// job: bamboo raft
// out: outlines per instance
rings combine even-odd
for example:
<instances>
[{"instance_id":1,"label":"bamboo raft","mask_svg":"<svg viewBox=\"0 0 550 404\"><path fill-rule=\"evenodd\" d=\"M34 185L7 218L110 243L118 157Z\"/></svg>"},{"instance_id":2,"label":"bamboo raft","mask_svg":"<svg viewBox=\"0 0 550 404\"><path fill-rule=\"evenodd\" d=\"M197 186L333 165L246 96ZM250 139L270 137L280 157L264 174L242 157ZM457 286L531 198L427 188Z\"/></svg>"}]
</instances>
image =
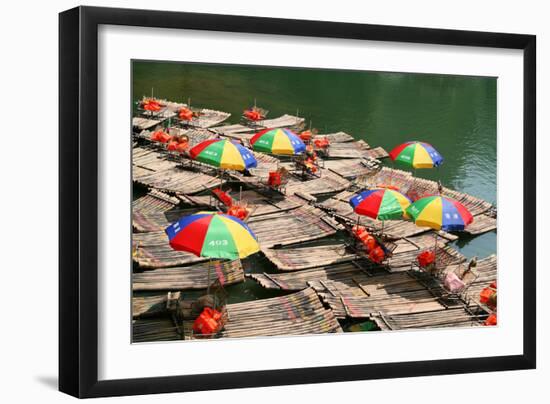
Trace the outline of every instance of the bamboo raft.
<instances>
[{"instance_id":1,"label":"bamboo raft","mask_svg":"<svg viewBox=\"0 0 550 404\"><path fill-rule=\"evenodd\" d=\"M296 335L330 333L343 332L332 311L324 308L319 298L313 289L307 289L290 295L260 300L226 305L229 318L222 333L222 337L251 337L285 335Z\"/></svg>"},{"instance_id":2,"label":"bamboo raft","mask_svg":"<svg viewBox=\"0 0 550 404\"><path fill-rule=\"evenodd\" d=\"M334 315L338 318L370 318L373 313L381 313L388 315L418 313L445 309L447 307L442 304L439 296L412 277L406 272L398 272L390 274L374 276L360 280L360 286L350 288L340 284L325 282L325 291L317 292L322 300L326 304L334 311ZM359 295L359 290L363 293Z\"/></svg>"},{"instance_id":3,"label":"bamboo raft","mask_svg":"<svg viewBox=\"0 0 550 404\"><path fill-rule=\"evenodd\" d=\"M311 179L304 181L295 176L291 176L287 185L286 186L286 194L291 195L297 193L303 193L313 195L325 195L343 191L350 186L350 182L344 178L339 176L328 170L321 168L320 170L320 177Z\"/></svg>"},{"instance_id":4,"label":"bamboo raft","mask_svg":"<svg viewBox=\"0 0 550 404\"><path fill-rule=\"evenodd\" d=\"M248 225L256 236L262 249L271 248L275 246L282 246L306 242L323 238L335 234L339 227L337 223L323 212L315 207L309 205L305 205L298 208L285 212L281 212L253 217L248 221Z\"/></svg>"},{"instance_id":5,"label":"bamboo raft","mask_svg":"<svg viewBox=\"0 0 550 404\"><path fill-rule=\"evenodd\" d=\"M315 267L332 265L337 263L350 261L356 258L355 254L349 251L344 243L336 243L312 247L310 246L302 246L294 248L264 249L262 251L267 258L277 267L279 271L293 271L306 269Z\"/></svg>"},{"instance_id":6,"label":"bamboo raft","mask_svg":"<svg viewBox=\"0 0 550 404\"><path fill-rule=\"evenodd\" d=\"M167 295L165 292L160 294L148 295L136 295L132 297L132 315L134 319L139 319L165 316L168 314L167 301Z\"/></svg>"},{"instance_id":7,"label":"bamboo raft","mask_svg":"<svg viewBox=\"0 0 550 404\"><path fill-rule=\"evenodd\" d=\"M160 124L163 120L156 119L152 119L147 117L133 117L132 120L132 126L136 129L140 131L147 130L152 128Z\"/></svg>"},{"instance_id":8,"label":"bamboo raft","mask_svg":"<svg viewBox=\"0 0 550 404\"><path fill-rule=\"evenodd\" d=\"M365 216L360 216L356 214L349 203L349 199L353 196L355 192L347 191L343 191L318 205L320 208L328 211L339 219L348 223L357 223L359 220L362 225L378 229L382 229L382 222ZM492 217L485 213L489 211L492 207L489 203L466 194L458 193L454 192L452 197L462 202L467 208L472 207L471 211L474 216L474 222L465 228L464 232L475 235L485 233L496 229L496 218ZM428 231L430 228L417 226L412 222L404 220L393 220L384 222L384 234L390 238L396 239L408 237ZM375 186L378 183L373 180L371 186ZM445 187L442 195L451 196L446 193Z\"/></svg>"},{"instance_id":9,"label":"bamboo raft","mask_svg":"<svg viewBox=\"0 0 550 404\"><path fill-rule=\"evenodd\" d=\"M197 110L199 116L194 116L187 124L188 126L200 128L208 128L214 126L219 125L230 117L232 115L226 112L204 108L202 108ZM161 123L168 119L176 117L178 111L182 108L189 107L186 103L181 103L164 100L158 100L164 107L159 111L152 114L148 112L142 115L145 118L153 118L158 121L157 124ZM134 124L134 127L138 127L140 129L148 129L153 126L143 127Z\"/></svg>"},{"instance_id":10,"label":"bamboo raft","mask_svg":"<svg viewBox=\"0 0 550 404\"><path fill-rule=\"evenodd\" d=\"M265 128L292 128L296 130L301 130L304 126L305 118L291 115L289 114L285 114L279 117L271 119L266 119L260 122L259 126Z\"/></svg>"},{"instance_id":11,"label":"bamboo raft","mask_svg":"<svg viewBox=\"0 0 550 404\"><path fill-rule=\"evenodd\" d=\"M317 136L321 137L325 137L329 140L331 144L338 143L351 142L355 140L351 135L345 132L339 131L339 132L324 134L320 134Z\"/></svg>"},{"instance_id":12,"label":"bamboo raft","mask_svg":"<svg viewBox=\"0 0 550 404\"><path fill-rule=\"evenodd\" d=\"M198 117L193 117L193 119L189 122L189 126L201 128L209 128L220 124L229 118L231 114L226 112L208 109L200 109Z\"/></svg>"},{"instance_id":13,"label":"bamboo raft","mask_svg":"<svg viewBox=\"0 0 550 404\"><path fill-rule=\"evenodd\" d=\"M228 318L220 337L242 338L247 337L259 337L283 335L297 335L335 333L343 332L340 326L330 309L325 309L316 293L310 288L299 292L284 296L240 303L230 304L226 306ZM133 322L133 342L139 342L165 340L178 340L184 338L180 333L182 329L190 329L190 324L184 324L178 328L168 315L166 295L158 295L133 298L133 313L135 318ZM192 335L186 335L184 339L192 339Z\"/></svg>"},{"instance_id":14,"label":"bamboo raft","mask_svg":"<svg viewBox=\"0 0 550 404\"><path fill-rule=\"evenodd\" d=\"M220 185L222 181L218 178L214 176L190 170L174 165L173 167L165 170L152 172L146 172L134 170L133 176L136 183L162 191L179 194L194 194Z\"/></svg>"},{"instance_id":15,"label":"bamboo raft","mask_svg":"<svg viewBox=\"0 0 550 404\"><path fill-rule=\"evenodd\" d=\"M255 128L254 128L240 124L234 124L212 127L211 129L217 133L240 141L248 141L257 131L269 128L290 128L296 130L301 130L304 126L305 119L303 118L287 114L285 114L279 117L271 119L267 119L257 122Z\"/></svg>"},{"instance_id":16,"label":"bamboo raft","mask_svg":"<svg viewBox=\"0 0 550 404\"><path fill-rule=\"evenodd\" d=\"M243 282L245 280L243 268L239 260L233 261L220 261L204 262L192 265L181 267L160 268L158 269L134 273L132 277L132 287L134 292L141 291L187 290L190 289L206 289L208 286L208 273L210 270L210 285L217 279L222 286Z\"/></svg>"},{"instance_id":17,"label":"bamboo raft","mask_svg":"<svg viewBox=\"0 0 550 404\"><path fill-rule=\"evenodd\" d=\"M266 191L254 190L244 190L241 192L231 192L230 195L238 200L245 201L252 207L251 217L258 216L291 210L299 207L307 203L303 199L293 196L287 197L279 193ZM214 209L218 207L219 203L216 199L209 195L190 196L184 195L178 195L179 199L184 203L193 206L202 207L206 207L210 209Z\"/></svg>"},{"instance_id":18,"label":"bamboo raft","mask_svg":"<svg viewBox=\"0 0 550 404\"><path fill-rule=\"evenodd\" d=\"M256 235L262 249L272 247L276 245L282 246L320 239L335 234L340 226L319 209L308 205L304 205L294 209L251 217L248 222L249 226ZM173 250L168 243L166 234L163 230L170 221L163 222L164 213L158 213L147 216L150 220L147 225L152 226L152 216L159 220L157 224L160 230L133 234L133 244L137 249L133 259L140 267L149 269L184 265L205 260L189 253Z\"/></svg>"},{"instance_id":19,"label":"bamboo raft","mask_svg":"<svg viewBox=\"0 0 550 404\"><path fill-rule=\"evenodd\" d=\"M380 273L388 274L387 270L382 267L370 267L367 262L363 262L353 255L351 259L324 265L318 265L313 256L308 256L310 260L305 263L300 262L299 266L291 262L286 262L287 268L292 268L293 272L275 273L255 273L247 274L246 277L252 279L266 289L285 290L300 290L313 285L320 291L326 288L319 281L337 282L343 284L355 294L362 295L361 280ZM424 250L419 248L413 251L406 250L396 253L389 263L390 274L403 273L411 268L411 264L415 261L417 255ZM438 251L438 262L450 265L457 265L464 262L466 258L453 248L439 244ZM276 264L277 261L271 257L263 250L264 254ZM285 250L271 250L272 255ZM301 270L300 266L310 266Z\"/></svg>"},{"instance_id":20,"label":"bamboo raft","mask_svg":"<svg viewBox=\"0 0 550 404\"><path fill-rule=\"evenodd\" d=\"M368 160L362 159L330 159L325 161L325 167L336 174L349 180L356 179L354 178L370 175L375 170L368 165Z\"/></svg>"},{"instance_id":21,"label":"bamboo raft","mask_svg":"<svg viewBox=\"0 0 550 404\"><path fill-rule=\"evenodd\" d=\"M329 157L332 158L348 159L367 158L374 158L379 159L388 157L388 153L381 147L376 147L375 149L371 149L370 145L360 139L359 141L331 143L329 150Z\"/></svg>"},{"instance_id":22,"label":"bamboo raft","mask_svg":"<svg viewBox=\"0 0 550 404\"><path fill-rule=\"evenodd\" d=\"M382 331L392 330L420 329L425 328L474 327L482 325L482 320L486 319L486 314L478 314L462 307L455 307L457 308L442 309L412 314L409 313L405 314L385 315L381 313L374 313L369 319L375 322Z\"/></svg>"},{"instance_id":23,"label":"bamboo raft","mask_svg":"<svg viewBox=\"0 0 550 404\"><path fill-rule=\"evenodd\" d=\"M186 265L207 260L206 259L187 252L173 250L168 243L168 239L164 231L156 231L158 232L135 233L132 236L132 243L135 250L133 256L133 260L140 268L151 269L166 267Z\"/></svg>"},{"instance_id":24,"label":"bamboo raft","mask_svg":"<svg viewBox=\"0 0 550 404\"><path fill-rule=\"evenodd\" d=\"M138 211L142 213L147 213L164 212L173 208L180 203L179 199L178 199L160 191L154 190L150 190L148 194L133 201L132 206L133 212Z\"/></svg>"},{"instance_id":25,"label":"bamboo raft","mask_svg":"<svg viewBox=\"0 0 550 404\"><path fill-rule=\"evenodd\" d=\"M132 343L181 340L178 328L169 317L160 317L162 318L144 319L134 319L132 322Z\"/></svg>"},{"instance_id":26,"label":"bamboo raft","mask_svg":"<svg viewBox=\"0 0 550 404\"><path fill-rule=\"evenodd\" d=\"M382 222L365 216L360 216L356 214L349 203L349 199L354 195L354 192L348 191L343 191L318 205L322 209L327 211L342 221L352 224L358 223L373 228L382 229ZM409 237L429 231L429 228L417 226L412 222L403 220L393 220L384 222L384 235L392 239L397 239Z\"/></svg>"},{"instance_id":27,"label":"bamboo raft","mask_svg":"<svg viewBox=\"0 0 550 404\"><path fill-rule=\"evenodd\" d=\"M254 135L255 129L249 127L241 124L229 124L227 125L219 126L211 128L216 133L224 136L238 140L248 140Z\"/></svg>"}]
</instances>

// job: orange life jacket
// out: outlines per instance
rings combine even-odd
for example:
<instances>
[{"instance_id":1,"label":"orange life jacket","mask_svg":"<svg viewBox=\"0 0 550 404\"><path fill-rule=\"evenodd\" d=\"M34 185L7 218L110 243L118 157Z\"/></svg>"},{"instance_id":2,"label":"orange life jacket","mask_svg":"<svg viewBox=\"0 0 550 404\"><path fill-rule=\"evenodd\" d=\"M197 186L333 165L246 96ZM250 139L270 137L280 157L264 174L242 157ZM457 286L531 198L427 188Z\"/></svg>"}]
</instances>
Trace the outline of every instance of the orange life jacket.
<instances>
[{"instance_id":1,"label":"orange life jacket","mask_svg":"<svg viewBox=\"0 0 550 404\"><path fill-rule=\"evenodd\" d=\"M176 151L177 149L178 142L173 140L172 140L168 142L167 146L167 150L170 151Z\"/></svg>"},{"instance_id":2,"label":"orange life jacket","mask_svg":"<svg viewBox=\"0 0 550 404\"><path fill-rule=\"evenodd\" d=\"M435 252L431 250L426 250L417 255L417 259L418 263L421 268L423 268L427 267L435 262Z\"/></svg>"},{"instance_id":3,"label":"orange life jacket","mask_svg":"<svg viewBox=\"0 0 550 404\"><path fill-rule=\"evenodd\" d=\"M378 264L382 262L384 260L385 256L384 250L379 246L377 246L369 252L369 259L373 262Z\"/></svg>"},{"instance_id":4,"label":"orange life jacket","mask_svg":"<svg viewBox=\"0 0 550 404\"><path fill-rule=\"evenodd\" d=\"M219 320L221 319L221 313L214 309L206 307L193 324L193 329L195 333L202 334L212 334L218 331L221 325Z\"/></svg>"},{"instance_id":5,"label":"orange life jacket","mask_svg":"<svg viewBox=\"0 0 550 404\"><path fill-rule=\"evenodd\" d=\"M231 207L233 204L233 200L229 194L225 192L218 188L217 188L212 191L225 206Z\"/></svg>"},{"instance_id":6,"label":"orange life jacket","mask_svg":"<svg viewBox=\"0 0 550 404\"><path fill-rule=\"evenodd\" d=\"M176 147L176 150L181 153L188 149L188 145L189 147L188 141L181 141L183 142L179 142Z\"/></svg>"},{"instance_id":7,"label":"orange life jacket","mask_svg":"<svg viewBox=\"0 0 550 404\"><path fill-rule=\"evenodd\" d=\"M493 326L497 325L497 317L496 313L493 313L485 320L484 325L487 326Z\"/></svg>"},{"instance_id":8,"label":"orange life jacket","mask_svg":"<svg viewBox=\"0 0 550 404\"><path fill-rule=\"evenodd\" d=\"M480 302L486 304L493 295L495 293L494 289L490 288L491 287L487 287L483 289L482 289L480 293L480 299L479 297Z\"/></svg>"},{"instance_id":9,"label":"orange life jacket","mask_svg":"<svg viewBox=\"0 0 550 404\"><path fill-rule=\"evenodd\" d=\"M245 110L243 113L244 116L248 119L254 121L258 121L263 119L264 117L258 111L252 110Z\"/></svg>"},{"instance_id":10,"label":"orange life jacket","mask_svg":"<svg viewBox=\"0 0 550 404\"><path fill-rule=\"evenodd\" d=\"M249 213L247 209L241 206L235 205L233 205L228 209L227 214L237 218L241 220L245 220Z\"/></svg>"},{"instance_id":11,"label":"orange life jacket","mask_svg":"<svg viewBox=\"0 0 550 404\"><path fill-rule=\"evenodd\" d=\"M157 130L159 131L155 131L151 136L151 140L153 141L157 141L163 143L167 143L171 138L171 136L167 133L161 130Z\"/></svg>"},{"instance_id":12,"label":"orange life jacket","mask_svg":"<svg viewBox=\"0 0 550 404\"><path fill-rule=\"evenodd\" d=\"M312 132L309 130L305 130L307 131L302 131L299 135L300 139L305 142L306 142L310 141L312 137Z\"/></svg>"},{"instance_id":13,"label":"orange life jacket","mask_svg":"<svg viewBox=\"0 0 550 404\"><path fill-rule=\"evenodd\" d=\"M193 112L189 109L184 107L179 110L178 115L179 119L184 120L190 121L193 117Z\"/></svg>"},{"instance_id":14,"label":"orange life jacket","mask_svg":"<svg viewBox=\"0 0 550 404\"><path fill-rule=\"evenodd\" d=\"M152 99L148 99L143 101L143 107L145 110L155 112L160 111L161 107L160 103L157 101Z\"/></svg>"},{"instance_id":15,"label":"orange life jacket","mask_svg":"<svg viewBox=\"0 0 550 404\"><path fill-rule=\"evenodd\" d=\"M314 139L314 143L317 148L327 148L330 144L330 142L328 138L324 137L322 138Z\"/></svg>"},{"instance_id":16,"label":"orange life jacket","mask_svg":"<svg viewBox=\"0 0 550 404\"><path fill-rule=\"evenodd\" d=\"M276 187L281 185L281 174L277 171L273 171L275 172L269 172L268 183L268 185L272 187Z\"/></svg>"}]
</instances>

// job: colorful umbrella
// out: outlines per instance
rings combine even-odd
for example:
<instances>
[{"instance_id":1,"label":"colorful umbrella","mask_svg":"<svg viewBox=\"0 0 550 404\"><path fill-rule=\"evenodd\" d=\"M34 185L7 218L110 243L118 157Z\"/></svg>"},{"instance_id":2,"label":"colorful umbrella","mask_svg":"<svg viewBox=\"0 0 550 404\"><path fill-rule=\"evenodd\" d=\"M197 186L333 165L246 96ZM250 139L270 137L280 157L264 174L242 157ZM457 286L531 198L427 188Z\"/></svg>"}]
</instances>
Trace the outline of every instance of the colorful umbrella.
<instances>
[{"instance_id":1,"label":"colorful umbrella","mask_svg":"<svg viewBox=\"0 0 550 404\"><path fill-rule=\"evenodd\" d=\"M403 219L403 214L411 202L406 196L395 190L382 188L378 189L365 190L354 196L349 200L350 205L354 208L355 213L380 220L392 220Z\"/></svg>"},{"instance_id":2,"label":"colorful umbrella","mask_svg":"<svg viewBox=\"0 0 550 404\"><path fill-rule=\"evenodd\" d=\"M451 231L461 231L469 224L473 222L473 216L461 203L451 198L440 196L429 196L420 199L411 204L406 210L406 214L419 226L423 226L438 230Z\"/></svg>"},{"instance_id":3,"label":"colorful umbrella","mask_svg":"<svg viewBox=\"0 0 550 404\"><path fill-rule=\"evenodd\" d=\"M402 144L394 148L389 154L390 158L394 161L399 161L415 168L428 168L437 167L442 164L443 158L430 144L423 142L411 141Z\"/></svg>"},{"instance_id":4,"label":"colorful umbrella","mask_svg":"<svg viewBox=\"0 0 550 404\"><path fill-rule=\"evenodd\" d=\"M189 152L191 158L210 165L224 169L241 170L252 168L257 166L257 162L252 152L246 148L237 143L232 142L226 139L210 139L202 142L192 148Z\"/></svg>"},{"instance_id":5,"label":"colorful umbrella","mask_svg":"<svg viewBox=\"0 0 550 404\"><path fill-rule=\"evenodd\" d=\"M303 141L295 133L288 129L266 129L258 133L251 138L250 142L254 150L277 155L295 155L305 152L306 147Z\"/></svg>"},{"instance_id":6,"label":"colorful umbrella","mask_svg":"<svg viewBox=\"0 0 550 404\"><path fill-rule=\"evenodd\" d=\"M168 236L171 247L176 250L186 251L202 257L233 259L244 258L259 251L259 245L255 235L245 223L235 217L215 212L199 212L199 213L183 217L166 228L165 231Z\"/></svg>"}]
</instances>

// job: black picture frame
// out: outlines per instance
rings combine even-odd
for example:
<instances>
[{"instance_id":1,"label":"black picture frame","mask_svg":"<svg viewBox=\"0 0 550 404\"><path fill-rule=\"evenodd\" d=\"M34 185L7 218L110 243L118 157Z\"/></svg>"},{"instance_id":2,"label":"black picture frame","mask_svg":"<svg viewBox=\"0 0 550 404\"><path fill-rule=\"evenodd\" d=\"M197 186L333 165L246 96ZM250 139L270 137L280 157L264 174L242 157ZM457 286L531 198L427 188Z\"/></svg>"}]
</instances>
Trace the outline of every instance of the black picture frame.
<instances>
[{"instance_id":1,"label":"black picture frame","mask_svg":"<svg viewBox=\"0 0 550 404\"><path fill-rule=\"evenodd\" d=\"M536 145L536 36L528 35L312 21L145 10L78 7L59 14L59 283L59 390L80 398L299 384L510 370L535 368L536 364ZM99 381L98 376L98 127L98 28L99 24L148 27L349 39L518 49L523 50L524 68L523 102L524 106L523 161L524 177L523 200L524 206L523 251L523 355L373 364L178 376Z\"/></svg>"}]
</instances>

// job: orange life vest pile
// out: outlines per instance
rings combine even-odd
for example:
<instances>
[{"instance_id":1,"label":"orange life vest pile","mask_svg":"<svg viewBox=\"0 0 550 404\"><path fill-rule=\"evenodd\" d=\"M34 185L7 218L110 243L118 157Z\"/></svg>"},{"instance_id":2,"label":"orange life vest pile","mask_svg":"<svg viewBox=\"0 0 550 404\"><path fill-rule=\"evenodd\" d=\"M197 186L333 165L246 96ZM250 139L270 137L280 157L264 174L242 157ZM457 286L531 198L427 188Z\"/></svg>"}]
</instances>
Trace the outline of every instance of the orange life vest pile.
<instances>
[{"instance_id":1,"label":"orange life vest pile","mask_svg":"<svg viewBox=\"0 0 550 404\"><path fill-rule=\"evenodd\" d=\"M299 134L299 138L305 143L306 143L310 142L312 138L312 134L311 130L305 130L307 131L303 131Z\"/></svg>"},{"instance_id":2,"label":"orange life vest pile","mask_svg":"<svg viewBox=\"0 0 550 404\"><path fill-rule=\"evenodd\" d=\"M184 139L179 139L175 137L174 137L168 142L167 146L167 150L169 151L173 151L177 152L182 153L187 149L189 145L188 140Z\"/></svg>"},{"instance_id":3,"label":"orange life vest pile","mask_svg":"<svg viewBox=\"0 0 550 404\"><path fill-rule=\"evenodd\" d=\"M422 268L426 268L433 264L435 261L435 252L432 250L426 250L417 255L417 261L420 267Z\"/></svg>"},{"instance_id":4,"label":"orange life vest pile","mask_svg":"<svg viewBox=\"0 0 550 404\"><path fill-rule=\"evenodd\" d=\"M321 149L326 149L330 146L330 142L328 138L326 137L320 137L322 138L318 138L314 139L314 144L316 148Z\"/></svg>"},{"instance_id":5,"label":"orange life vest pile","mask_svg":"<svg viewBox=\"0 0 550 404\"><path fill-rule=\"evenodd\" d=\"M491 310L496 310L497 306L497 285L496 281L491 283L488 287L484 288L480 293L480 303L486 304ZM492 326L497 325L497 313L492 313L486 320L484 323L485 326Z\"/></svg>"},{"instance_id":6,"label":"orange life vest pile","mask_svg":"<svg viewBox=\"0 0 550 404\"><path fill-rule=\"evenodd\" d=\"M185 107L183 107L179 110L178 115L179 119L182 120L191 121L193 117L193 112L189 109Z\"/></svg>"},{"instance_id":7,"label":"orange life vest pile","mask_svg":"<svg viewBox=\"0 0 550 404\"><path fill-rule=\"evenodd\" d=\"M273 172L269 172L268 183L269 186L275 188L280 186L282 182L281 175L279 171L275 171Z\"/></svg>"},{"instance_id":8,"label":"orange life vest pile","mask_svg":"<svg viewBox=\"0 0 550 404\"><path fill-rule=\"evenodd\" d=\"M253 121L259 121L265 118L258 110L254 109L249 109L251 110L246 110L243 112L243 116L247 119Z\"/></svg>"},{"instance_id":9,"label":"orange life vest pile","mask_svg":"<svg viewBox=\"0 0 550 404\"><path fill-rule=\"evenodd\" d=\"M172 137L166 132L162 130L158 130L154 132L153 132L150 139L153 141L161 142L162 143L166 143L170 141Z\"/></svg>"},{"instance_id":10,"label":"orange life vest pile","mask_svg":"<svg viewBox=\"0 0 550 404\"><path fill-rule=\"evenodd\" d=\"M143 109L152 112L156 112L160 111L161 107L161 106L160 102L154 99L146 99L142 101L142 105Z\"/></svg>"},{"instance_id":11,"label":"orange life vest pile","mask_svg":"<svg viewBox=\"0 0 550 404\"><path fill-rule=\"evenodd\" d=\"M480 303L486 304L489 308L493 310L496 309L497 301L497 289L496 282L492 282L489 286L481 290L480 295Z\"/></svg>"},{"instance_id":12,"label":"orange life vest pile","mask_svg":"<svg viewBox=\"0 0 550 404\"><path fill-rule=\"evenodd\" d=\"M496 326L497 324L497 315L496 313L492 313L485 321L484 324L486 326Z\"/></svg>"},{"instance_id":13,"label":"orange life vest pile","mask_svg":"<svg viewBox=\"0 0 550 404\"><path fill-rule=\"evenodd\" d=\"M312 145L308 145L306 149L306 157L304 161L304 164L306 168L310 173L314 173L317 172L317 168L316 163L317 159L317 155L313 149Z\"/></svg>"},{"instance_id":14,"label":"orange life vest pile","mask_svg":"<svg viewBox=\"0 0 550 404\"><path fill-rule=\"evenodd\" d=\"M352 229L353 234L365 247L368 254L369 260L375 263L379 264L384 260L386 255L383 249L375 238L368 232L364 226L355 225Z\"/></svg>"},{"instance_id":15,"label":"orange life vest pile","mask_svg":"<svg viewBox=\"0 0 550 404\"><path fill-rule=\"evenodd\" d=\"M233 200L229 194L219 188L216 188L212 190L212 191L221 202L228 207L231 207L233 204Z\"/></svg>"},{"instance_id":16,"label":"orange life vest pile","mask_svg":"<svg viewBox=\"0 0 550 404\"><path fill-rule=\"evenodd\" d=\"M203 311L193 323L193 331L198 334L213 334L219 331L221 327L221 321L222 314L218 311L209 307L205 307Z\"/></svg>"},{"instance_id":17,"label":"orange life vest pile","mask_svg":"<svg viewBox=\"0 0 550 404\"><path fill-rule=\"evenodd\" d=\"M235 217L241 220L245 220L248 216L249 212L247 208L241 205L237 204L232 204L234 205L230 206L227 212L228 215Z\"/></svg>"},{"instance_id":18,"label":"orange life vest pile","mask_svg":"<svg viewBox=\"0 0 550 404\"><path fill-rule=\"evenodd\" d=\"M238 202L235 202L227 192L225 192L218 188L217 188L212 191L216 196L228 209L226 213L231 216L235 217L241 220L245 220L249 214L249 210L244 206Z\"/></svg>"}]
</instances>

